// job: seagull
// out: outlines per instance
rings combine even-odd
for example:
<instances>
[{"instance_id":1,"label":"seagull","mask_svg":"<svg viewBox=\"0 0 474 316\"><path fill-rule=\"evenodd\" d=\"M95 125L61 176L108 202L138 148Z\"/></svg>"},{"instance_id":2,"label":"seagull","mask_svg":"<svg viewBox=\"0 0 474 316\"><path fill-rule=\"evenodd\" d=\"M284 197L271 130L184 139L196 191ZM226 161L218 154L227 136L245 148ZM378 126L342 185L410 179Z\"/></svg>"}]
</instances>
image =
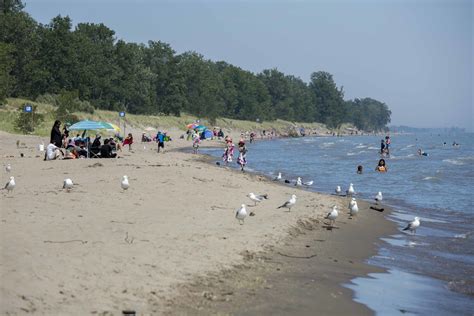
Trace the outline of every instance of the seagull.
<instances>
[{"instance_id":1,"label":"seagull","mask_svg":"<svg viewBox=\"0 0 474 316\"><path fill-rule=\"evenodd\" d=\"M121 187L123 190L127 190L129 187L128 177L125 175L124 175L121 182Z\"/></svg>"},{"instance_id":2,"label":"seagull","mask_svg":"<svg viewBox=\"0 0 474 316\"><path fill-rule=\"evenodd\" d=\"M66 189L68 193L69 191L70 193L70 191L73 187L73 183L71 179L68 178L64 180L63 185L63 189Z\"/></svg>"},{"instance_id":3,"label":"seagull","mask_svg":"<svg viewBox=\"0 0 474 316\"><path fill-rule=\"evenodd\" d=\"M279 206L277 209L284 208L288 208L290 212L291 210L291 208L295 205L296 201L296 195L293 194L290 199L291 200L286 201L283 205Z\"/></svg>"},{"instance_id":4,"label":"seagull","mask_svg":"<svg viewBox=\"0 0 474 316\"><path fill-rule=\"evenodd\" d=\"M298 177L296 181L295 186L301 186L302 185L302 181L301 177Z\"/></svg>"},{"instance_id":5,"label":"seagull","mask_svg":"<svg viewBox=\"0 0 474 316\"><path fill-rule=\"evenodd\" d=\"M268 195L266 194L260 195L256 195L253 193L249 193L247 196L253 201L254 201L256 207L258 201L259 202L260 202L266 199L268 199Z\"/></svg>"},{"instance_id":6,"label":"seagull","mask_svg":"<svg viewBox=\"0 0 474 316\"><path fill-rule=\"evenodd\" d=\"M341 187L339 186L337 186L335 190L335 191L338 196L341 192Z\"/></svg>"},{"instance_id":7,"label":"seagull","mask_svg":"<svg viewBox=\"0 0 474 316\"><path fill-rule=\"evenodd\" d=\"M7 173L11 172L11 165L9 164L7 164L5 168L5 169Z\"/></svg>"},{"instance_id":8,"label":"seagull","mask_svg":"<svg viewBox=\"0 0 474 316\"><path fill-rule=\"evenodd\" d=\"M376 204L380 204L378 203L380 202L384 199L383 198L382 192L378 192L378 193L375 197Z\"/></svg>"},{"instance_id":9,"label":"seagull","mask_svg":"<svg viewBox=\"0 0 474 316\"><path fill-rule=\"evenodd\" d=\"M335 222L335 221L338 216L337 206L335 205L332 210L331 212L327 213L325 219L329 219L331 227L332 227Z\"/></svg>"},{"instance_id":10,"label":"seagull","mask_svg":"<svg viewBox=\"0 0 474 316\"><path fill-rule=\"evenodd\" d=\"M355 199L353 198L350 204L349 208L349 212L351 216L356 216L359 211L357 203Z\"/></svg>"},{"instance_id":11,"label":"seagull","mask_svg":"<svg viewBox=\"0 0 474 316\"><path fill-rule=\"evenodd\" d=\"M11 176L9 181L6 184L4 188L5 189L9 192L8 193L14 189L16 184L13 176Z\"/></svg>"},{"instance_id":12,"label":"seagull","mask_svg":"<svg viewBox=\"0 0 474 316\"><path fill-rule=\"evenodd\" d=\"M245 204L242 204L241 207L236 212L235 218L238 220L241 225L244 224L244 220L247 216L247 212L245 206Z\"/></svg>"},{"instance_id":13,"label":"seagull","mask_svg":"<svg viewBox=\"0 0 474 316\"><path fill-rule=\"evenodd\" d=\"M357 203L355 198L352 198L350 201L349 205L349 209L355 204Z\"/></svg>"},{"instance_id":14,"label":"seagull","mask_svg":"<svg viewBox=\"0 0 474 316\"><path fill-rule=\"evenodd\" d=\"M310 181L309 181L302 183L306 186L310 186L315 182L312 180Z\"/></svg>"},{"instance_id":15,"label":"seagull","mask_svg":"<svg viewBox=\"0 0 474 316\"><path fill-rule=\"evenodd\" d=\"M354 191L353 185L351 182L347 191L346 190L347 195L351 195L355 194L355 189Z\"/></svg>"},{"instance_id":16,"label":"seagull","mask_svg":"<svg viewBox=\"0 0 474 316\"><path fill-rule=\"evenodd\" d=\"M279 172L277 177L274 178L274 181L280 181L282 179L282 175L281 172Z\"/></svg>"},{"instance_id":17,"label":"seagull","mask_svg":"<svg viewBox=\"0 0 474 316\"><path fill-rule=\"evenodd\" d=\"M416 230L420 225L420 221L418 217L415 217L414 220L409 223L403 230L404 231L409 230L413 232L413 234L416 234Z\"/></svg>"}]
</instances>

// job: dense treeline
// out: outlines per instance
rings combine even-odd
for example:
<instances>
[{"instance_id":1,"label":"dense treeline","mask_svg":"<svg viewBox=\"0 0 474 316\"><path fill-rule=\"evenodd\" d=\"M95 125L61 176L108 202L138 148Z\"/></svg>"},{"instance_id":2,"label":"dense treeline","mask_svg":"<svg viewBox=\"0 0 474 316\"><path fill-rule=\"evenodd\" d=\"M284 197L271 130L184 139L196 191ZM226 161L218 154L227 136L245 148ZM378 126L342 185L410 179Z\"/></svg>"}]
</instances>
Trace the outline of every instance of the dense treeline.
<instances>
[{"instance_id":1,"label":"dense treeline","mask_svg":"<svg viewBox=\"0 0 474 316\"><path fill-rule=\"evenodd\" d=\"M132 113L178 115L183 111L211 119L225 117L252 120L268 120L281 119L306 122L322 122L331 127L339 127L344 121L366 130L383 129L390 120L391 113L384 103L369 98L345 101L343 88L338 88L331 74L326 72L313 72L309 83L291 75L287 75L275 69L265 70L257 75L225 62L213 62L194 52L178 54L167 44L159 41L150 41L146 44L129 43L115 38L115 32L102 24L80 23L73 30L71 18L58 16L46 25L39 24L25 12L21 0L0 0L0 100L8 96L34 98L67 93L77 95L78 99L87 101L95 108L114 110L125 110Z\"/></svg>"}]
</instances>

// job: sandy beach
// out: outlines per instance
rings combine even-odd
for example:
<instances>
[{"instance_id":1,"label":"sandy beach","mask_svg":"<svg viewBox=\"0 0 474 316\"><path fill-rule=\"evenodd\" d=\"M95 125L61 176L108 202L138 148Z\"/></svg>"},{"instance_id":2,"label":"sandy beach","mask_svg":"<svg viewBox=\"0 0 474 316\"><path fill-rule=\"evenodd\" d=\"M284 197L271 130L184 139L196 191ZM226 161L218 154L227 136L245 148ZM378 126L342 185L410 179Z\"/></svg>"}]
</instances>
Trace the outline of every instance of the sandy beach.
<instances>
[{"instance_id":1,"label":"sandy beach","mask_svg":"<svg viewBox=\"0 0 474 316\"><path fill-rule=\"evenodd\" d=\"M177 314L314 314L314 309L294 309L311 301L320 304L321 314L372 314L367 308L352 301L352 292L338 285L358 275L379 271L363 262L375 251L378 237L395 229L384 217L386 213L371 211L365 203L357 219L348 219L346 198L319 194L272 182L261 176L238 172L209 164L202 156L183 152L181 148L191 148L191 143L178 139L177 131L163 154L156 154L156 144L134 144L132 153L125 148L118 159L81 159L70 161L43 161L43 154L37 150L37 145L49 139L15 135L0 132L0 154L2 165L11 163L12 171L8 175L2 166L2 180L4 184L10 175L15 177L17 186L11 194L1 190L0 313L7 315L37 314L60 315L119 315L125 310L134 310L138 315ZM256 214L247 218L241 226L234 217L235 211L242 203L254 205L246 196L250 192L269 195L269 200L248 209ZM334 230L326 229L322 218L335 203L342 210ZM290 213L277 208L293 194L297 195L297 204ZM75 184L71 193L61 190L64 178L71 178ZM129 175L130 189L124 192L119 185L122 175ZM311 280L305 280L310 273L316 276ZM239 303L246 299L245 307Z\"/></svg>"}]
</instances>

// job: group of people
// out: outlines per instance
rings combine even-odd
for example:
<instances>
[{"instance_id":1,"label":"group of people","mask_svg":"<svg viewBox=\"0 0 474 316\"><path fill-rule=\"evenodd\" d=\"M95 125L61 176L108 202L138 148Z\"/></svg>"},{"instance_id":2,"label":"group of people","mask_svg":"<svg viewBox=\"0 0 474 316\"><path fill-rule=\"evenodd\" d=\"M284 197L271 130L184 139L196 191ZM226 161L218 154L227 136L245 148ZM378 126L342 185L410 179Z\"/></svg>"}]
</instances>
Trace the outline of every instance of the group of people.
<instances>
[{"instance_id":1,"label":"group of people","mask_svg":"<svg viewBox=\"0 0 474 316\"><path fill-rule=\"evenodd\" d=\"M381 147L380 154L383 156L389 156L390 154L390 149L391 141L390 136L386 135L388 136L384 137L386 138L381 140Z\"/></svg>"},{"instance_id":2,"label":"group of people","mask_svg":"<svg viewBox=\"0 0 474 316\"><path fill-rule=\"evenodd\" d=\"M85 135L86 131L83 132L82 135L78 134L74 137L70 137L70 132L68 129L68 124L65 124L61 131L61 122L57 119L53 125L50 137L50 142L46 148L46 151L44 160L66 159L87 158L113 158L117 157L117 151L122 151L122 146L129 144L129 151L133 142L133 136L130 132L121 144L122 139L119 135L115 135L115 137L104 138L103 143L101 135L97 134L92 142L91 141L90 137Z\"/></svg>"},{"instance_id":3,"label":"group of people","mask_svg":"<svg viewBox=\"0 0 474 316\"><path fill-rule=\"evenodd\" d=\"M243 134L238 143L238 147L239 155L237 159L237 163L240 167L242 172L244 172L245 167L247 163L246 155L247 155L248 150L245 144L245 142L243 136ZM225 139L226 144L222 158L226 166L233 161L235 146L230 136L227 136Z\"/></svg>"}]
</instances>

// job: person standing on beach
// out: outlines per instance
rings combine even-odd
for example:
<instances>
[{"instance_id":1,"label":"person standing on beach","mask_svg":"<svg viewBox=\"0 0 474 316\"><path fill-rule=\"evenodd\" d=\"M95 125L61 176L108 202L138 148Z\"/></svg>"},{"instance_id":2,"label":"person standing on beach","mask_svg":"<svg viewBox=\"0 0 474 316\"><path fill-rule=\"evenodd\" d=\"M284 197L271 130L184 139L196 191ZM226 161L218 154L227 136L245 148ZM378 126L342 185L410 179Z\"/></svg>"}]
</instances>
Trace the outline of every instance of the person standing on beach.
<instances>
[{"instance_id":1,"label":"person standing on beach","mask_svg":"<svg viewBox=\"0 0 474 316\"><path fill-rule=\"evenodd\" d=\"M234 150L235 146L232 141L232 138L228 137L226 141L226 147L224 153L222 157L225 164L227 166L229 162L232 162L233 158Z\"/></svg>"},{"instance_id":2,"label":"person standing on beach","mask_svg":"<svg viewBox=\"0 0 474 316\"><path fill-rule=\"evenodd\" d=\"M163 148L163 152L164 150L164 143L165 135L159 131L158 132L156 136L156 140L158 144L158 148L157 150L158 154L160 152L160 148Z\"/></svg>"},{"instance_id":3,"label":"person standing on beach","mask_svg":"<svg viewBox=\"0 0 474 316\"><path fill-rule=\"evenodd\" d=\"M237 162L240 166L241 167L241 171L244 172L245 165L247 164L246 157L247 149L244 141L239 141L238 145L239 155Z\"/></svg>"},{"instance_id":4,"label":"person standing on beach","mask_svg":"<svg viewBox=\"0 0 474 316\"><path fill-rule=\"evenodd\" d=\"M54 123L54 124L51 131L50 143L55 145L57 147L62 148L63 138L60 128L61 122L58 120L57 119Z\"/></svg>"}]
</instances>

